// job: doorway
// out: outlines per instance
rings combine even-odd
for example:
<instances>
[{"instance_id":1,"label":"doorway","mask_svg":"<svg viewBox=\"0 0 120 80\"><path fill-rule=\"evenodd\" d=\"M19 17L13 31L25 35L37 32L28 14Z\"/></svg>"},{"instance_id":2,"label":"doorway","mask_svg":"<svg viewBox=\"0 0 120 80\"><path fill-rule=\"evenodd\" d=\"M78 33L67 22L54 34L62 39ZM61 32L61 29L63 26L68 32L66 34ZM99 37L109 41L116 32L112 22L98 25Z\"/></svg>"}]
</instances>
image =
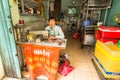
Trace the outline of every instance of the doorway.
<instances>
[{"instance_id":1,"label":"doorway","mask_svg":"<svg viewBox=\"0 0 120 80\"><path fill-rule=\"evenodd\" d=\"M56 20L56 21L60 21L60 17L61 7L61 0L55 0L54 5L55 3L54 8L54 16Z\"/></svg>"},{"instance_id":2,"label":"doorway","mask_svg":"<svg viewBox=\"0 0 120 80\"><path fill-rule=\"evenodd\" d=\"M21 75L19 63L17 54L16 45L13 32L12 25L12 21L11 17L10 10L9 0L0 0L0 54L4 68L5 74L6 76L11 77L21 78Z\"/></svg>"}]
</instances>

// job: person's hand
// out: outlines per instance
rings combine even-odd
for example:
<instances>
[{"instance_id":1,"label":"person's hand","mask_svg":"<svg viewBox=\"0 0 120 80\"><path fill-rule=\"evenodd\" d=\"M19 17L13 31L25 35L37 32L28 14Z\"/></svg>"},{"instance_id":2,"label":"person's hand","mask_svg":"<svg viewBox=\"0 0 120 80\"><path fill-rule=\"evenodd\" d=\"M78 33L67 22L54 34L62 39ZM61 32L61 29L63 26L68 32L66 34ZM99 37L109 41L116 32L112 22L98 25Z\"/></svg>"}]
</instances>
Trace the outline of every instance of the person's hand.
<instances>
[{"instance_id":1,"label":"person's hand","mask_svg":"<svg viewBox=\"0 0 120 80\"><path fill-rule=\"evenodd\" d=\"M50 36L48 39L49 42L54 42L56 39L56 37L54 36Z\"/></svg>"},{"instance_id":2,"label":"person's hand","mask_svg":"<svg viewBox=\"0 0 120 80\"><path fill-rule=\"evenodd\" d=\"M49 40L53 40L57 38L55 36L51 36L47 39Z\"/></svg>"}]
</instances>

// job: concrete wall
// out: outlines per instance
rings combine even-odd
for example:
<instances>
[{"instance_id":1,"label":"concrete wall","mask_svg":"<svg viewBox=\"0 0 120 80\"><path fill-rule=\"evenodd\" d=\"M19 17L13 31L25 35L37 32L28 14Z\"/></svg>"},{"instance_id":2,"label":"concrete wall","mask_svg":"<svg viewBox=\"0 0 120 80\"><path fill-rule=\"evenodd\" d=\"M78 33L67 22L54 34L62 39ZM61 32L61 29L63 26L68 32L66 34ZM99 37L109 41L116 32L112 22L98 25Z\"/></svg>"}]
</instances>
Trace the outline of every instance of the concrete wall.
<instances>
[{"instance_id":1,"label":"concrete wall","mask_svg":"<svg viewBox=\"0 0 120 80\"><path fill-rule=\"evenodd\" d=\"M76 4L74 5L72 5L72 0L61 0L61 9L66 10L68 9L68 6L79 6L80 3L79 2L81 1L77 0L76 0Z\"/></svg>"},{"instance_id":2,"label":"concrete wall","mask_svg":"<svg viewBox=\"0 0 120 80\"><path fill-rule=\"evenodd\" d=\"M18 7L18 3L17 0L9 0L10 4L10 7L12 20L13 25L16 25L18 22L20 18L19 13Z\"/></svg>"},{"instance_id":3,"label":"concrete wall","mask_svg":"<svg viewBox=\"0 0 120 80\"><path fill-rule=\"evenodd\" d=\"M21 14L20 19L23 19L25 24L30 24L36 22L36 21L40 21L41 20L40 15L22 15Z\"/></svg>"}]
</instances>

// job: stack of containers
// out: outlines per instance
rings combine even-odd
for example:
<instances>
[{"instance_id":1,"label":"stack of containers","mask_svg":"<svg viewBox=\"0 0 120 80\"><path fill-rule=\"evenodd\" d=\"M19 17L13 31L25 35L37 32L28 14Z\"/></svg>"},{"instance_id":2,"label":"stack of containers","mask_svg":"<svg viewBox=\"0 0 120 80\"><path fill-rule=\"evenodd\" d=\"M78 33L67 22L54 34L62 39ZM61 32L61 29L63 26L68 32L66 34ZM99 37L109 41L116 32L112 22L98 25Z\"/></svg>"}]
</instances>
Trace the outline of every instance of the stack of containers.
<instances>
[{"instance_id":1,"label":"stack of containers","mask_svg":"<svg viewBox=\"0 0 120 80\"><path fill-rule=\"evenodd\" d=\"M98 67L101 71L105 77L106 78L120 78L120 49L117 44L120 38L120 28L116 27L109 27L103 26L98 28L97 36L97 40L95 50L95 54L94 52L95 57L94 60Z\"/></svg>"}]
</instances>

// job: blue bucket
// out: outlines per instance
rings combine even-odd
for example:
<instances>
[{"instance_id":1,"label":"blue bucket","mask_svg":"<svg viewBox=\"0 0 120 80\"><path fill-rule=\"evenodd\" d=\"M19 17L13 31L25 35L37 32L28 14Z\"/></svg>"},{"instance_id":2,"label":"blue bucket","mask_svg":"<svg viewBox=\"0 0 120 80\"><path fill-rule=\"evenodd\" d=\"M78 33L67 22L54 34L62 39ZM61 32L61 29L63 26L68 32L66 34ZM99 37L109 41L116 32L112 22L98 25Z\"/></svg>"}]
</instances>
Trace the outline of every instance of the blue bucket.
<instances>
[{"instance_id":1,"label":"blue bucket","mask_svg":"<svg viewBox=\"0 0 120 80\"><path fill-rule=\"evenodd\" d=\"M82 24L83 24L84 28L86 26L90 26L91 25L93 21L91 20L84 20Z\"/></svg>"}]
</instances>

